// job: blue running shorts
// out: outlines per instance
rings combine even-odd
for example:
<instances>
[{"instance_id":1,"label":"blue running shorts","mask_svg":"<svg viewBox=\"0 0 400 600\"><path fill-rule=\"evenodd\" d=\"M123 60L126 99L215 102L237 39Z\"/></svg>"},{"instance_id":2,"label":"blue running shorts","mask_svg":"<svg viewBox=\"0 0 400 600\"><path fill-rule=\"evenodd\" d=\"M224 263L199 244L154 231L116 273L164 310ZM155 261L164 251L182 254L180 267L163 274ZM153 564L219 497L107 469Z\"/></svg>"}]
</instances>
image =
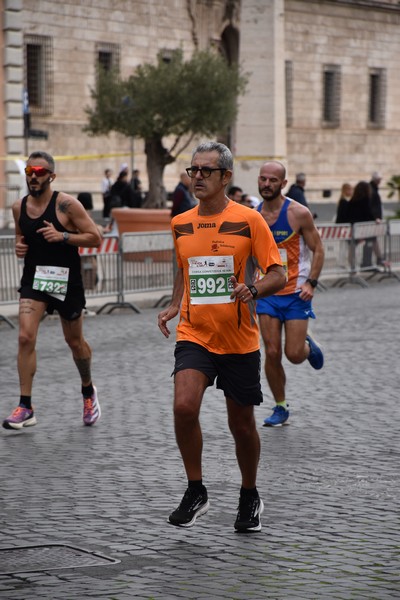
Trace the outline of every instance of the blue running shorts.
<instances>
[{"instance_id":1,"label":"blue running shorts","mask_svg":"<svg viewBox=\"0 0 400 600\"><path fill-rule=\"evenodd\" d=\"M286 295L275 295L257 300L256 309L257 315L266 314L273 318L276 318L283 322L290 320L306 320L310 318L315 318L311 301L302 300L299 296L300 292Z\"/></svg>"}]
</instances>

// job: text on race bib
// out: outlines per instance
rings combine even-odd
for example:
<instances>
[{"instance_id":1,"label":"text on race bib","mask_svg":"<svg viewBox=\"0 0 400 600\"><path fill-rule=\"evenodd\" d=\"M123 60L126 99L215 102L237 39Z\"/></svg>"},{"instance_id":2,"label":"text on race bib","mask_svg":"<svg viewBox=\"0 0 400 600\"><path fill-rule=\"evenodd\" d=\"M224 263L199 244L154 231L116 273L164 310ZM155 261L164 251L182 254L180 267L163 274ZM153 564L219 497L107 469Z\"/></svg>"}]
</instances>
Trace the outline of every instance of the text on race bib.
<instances>
[{"instance_id":1,"label":"text on race bib","mask_svg":"<svg viewBox=\"0 0 400 600\"><path fill-rule=\"evenodd\" d=\"M33 289L46 293L60 300L64 300L67 293L68 286L69 268L65 267L46 266L38 265L36 268L33 284Z\"/></svg>"},{"instance_id":2,"label":"text on race bib","mask_svg":"<svg viewBox=\"0 0 400 600\"><path fill-rule=\"evenodd\" d=\"M204 256L202 257L192 257L188 259L189 269L190 300L191 304L216 304L229 303L235 301L230 298L233 288L230 278L234 275L234 256Z\"/></svg>"}]
</instances>

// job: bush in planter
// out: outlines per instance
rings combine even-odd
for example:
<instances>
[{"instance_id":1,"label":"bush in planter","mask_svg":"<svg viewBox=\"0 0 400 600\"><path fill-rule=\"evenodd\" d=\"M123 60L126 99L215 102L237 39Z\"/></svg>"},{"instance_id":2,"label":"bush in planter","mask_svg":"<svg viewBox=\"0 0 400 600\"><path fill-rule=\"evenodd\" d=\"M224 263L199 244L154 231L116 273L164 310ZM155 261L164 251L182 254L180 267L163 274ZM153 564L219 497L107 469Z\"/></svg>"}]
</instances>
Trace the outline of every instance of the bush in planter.
<instances>
[{"instance_id":1,"label":"bush in planter","mask_svg":"<svg viewBox=\"0 0 400 600\"><path fill-rule=\"evenodd\" d=\"M388 198L389 198L393 197L397 192L398 199L400 202L400 175L393 175L389 181L386 184L389 189Z\"/></svg>"}]
</instances>

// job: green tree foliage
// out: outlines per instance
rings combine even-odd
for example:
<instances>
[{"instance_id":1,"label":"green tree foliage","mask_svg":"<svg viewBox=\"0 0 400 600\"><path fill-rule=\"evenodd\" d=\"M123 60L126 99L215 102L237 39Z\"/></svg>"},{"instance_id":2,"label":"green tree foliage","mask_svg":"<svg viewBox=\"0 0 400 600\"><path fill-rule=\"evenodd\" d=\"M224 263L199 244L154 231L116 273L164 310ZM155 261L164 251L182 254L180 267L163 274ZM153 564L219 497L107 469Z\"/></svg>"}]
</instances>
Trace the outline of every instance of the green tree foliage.
<instances>
[{"instance_id":1,"label":"green tree foliage","mask_svg":"<svg viewBox=\"0 0 400 600\"><path fill-rule=\"evenodd\" d=\"M133 75L124 80L114 71L99 70L95 89L91 90L93 106L85 109L89 119L84 130L92 135L105 135L113 130L127 136L144 139L149 185L148 207L164 205L163 175L165 166L175 161L178 154L186 148L195 136L212 137L224 131L236 121L238 95L245 92L246 78L237 66L229 66L219 54L206 51L197 51L190 60L185 61L181 49L172 53L170 62L165 62L161 53L158 54L156 64L144 64L139 66ZM171 146L166 147L167 140Z\"/></svg>"},{"instance_id":2,"label":"green tree foliage","mask_svg":"<svg viewBox=\"0 0 400 600\"><path fill-rule=\"evenodd\" d=\"M400 175L393 175L387 183L386 185L387 185L389 189L388 198L390 198L397 194L399 202L400 200Z\"/></svg>"}]
</instances>

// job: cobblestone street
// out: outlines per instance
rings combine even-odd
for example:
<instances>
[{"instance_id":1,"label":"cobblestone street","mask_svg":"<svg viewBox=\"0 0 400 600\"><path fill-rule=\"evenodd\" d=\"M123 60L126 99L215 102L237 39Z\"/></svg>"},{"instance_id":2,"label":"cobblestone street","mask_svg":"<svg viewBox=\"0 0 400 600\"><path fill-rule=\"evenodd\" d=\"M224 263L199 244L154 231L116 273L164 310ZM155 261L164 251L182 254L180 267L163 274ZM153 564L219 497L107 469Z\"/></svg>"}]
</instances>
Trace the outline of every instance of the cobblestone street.
<instances>
[{"instance_id":1,"label":"cobblestone street","mask_svg":"<svg viewBox=\"0 0 400 600\"><path fill-rule=\"evenodd\" d=\"M187 530L168 525L167 517L180 500L187 484L174 436L172 414L174 335L166 341L157 328L157 308L145 308L140 315L128 310L84 319L85 334L93 350L93 375L102 409L102 418L92 429L82 426L82 404L78 374L57 318L46 318L39 329L38 364L33 396L38 425L20 432L0 430L1 476L0 566L5 548L57 544L78 547L120 562L67 568L61 559L54 569L32 570L28 558L25 572L0 575L0 598L7 600L80 600L87 598L110 600L189 600L259 600L362 599L381 600L400 598L399 367L399 284L391 279L364 289L352 286L317 293L314 303L317 320L310 325L315 336L325 349L325 367L316 373L307 362L296 367L285 362L291 425L273 429L261 427L273 405L267 384L263 376L264 404L255 409L262 447L258 486L265 505L261 533L241 536L233 531L240 481L222 393L214 389L207 390L201 414L204 438L204 479L209 491L210 511ZM17 330L0 321L0 418L6 417L18 402L18 381L16 368Z\"/></svg>"}]
</instances>

